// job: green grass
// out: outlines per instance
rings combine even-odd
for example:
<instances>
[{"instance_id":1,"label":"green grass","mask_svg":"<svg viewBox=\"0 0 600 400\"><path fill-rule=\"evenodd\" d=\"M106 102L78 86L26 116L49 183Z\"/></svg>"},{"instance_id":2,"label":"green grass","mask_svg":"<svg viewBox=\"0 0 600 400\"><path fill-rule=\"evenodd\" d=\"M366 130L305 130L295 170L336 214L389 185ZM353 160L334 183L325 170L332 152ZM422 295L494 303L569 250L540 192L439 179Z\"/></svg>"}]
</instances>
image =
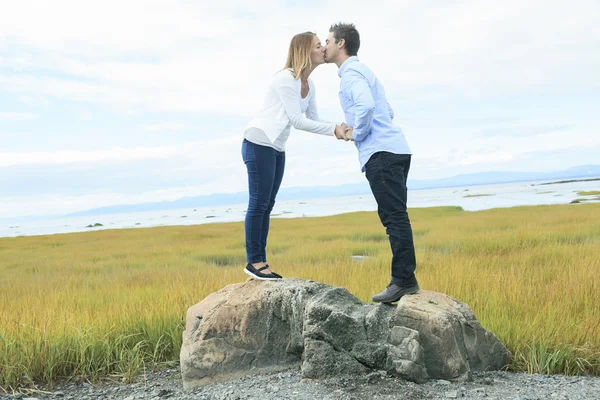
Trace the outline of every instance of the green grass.
<instances>
[{"instance_id":1,"label":"green grass","mask_svg":"<svg viewBox=\"0 0 600 400\"><path fill-rule=\"evenodd\" d=\"M577 191L577 194L580 196L585 196L600 195L600 191Z\"/></svg>"},{"instance_id":2,"label":"green grass","mask_svg":"<svg viewBox=\"0 0 600 400\"><path fill-rule=\"evenodd\" d=\"M593 198L577 198L570 202L570 204L577 204L583 202L596 201L600 201L600 196L597 196Z\"/></svg>"},{"instance_id":3,"label":"green grass","mask_svg":"<svg viewBox=\"0 0 600 400\"><path fill-rule=\"evenodd\" d=\"M494 196L494 194L471 194L463 196L463 198L468 198L481 197Z\"/></svg>"},{"instance_id":4,"label":"green grass","mask_svg":"<svg viewBox=\"0 0 600 400\"><path fill-rule=\"evenodd\" d=\"M100 231L70 234L0 239L0 386L8 390L48 383L64 378L97 380L107 377L129 381L140 371L178 361L186 309L225 285L245 280L243 222L235 223ZM484 327L495 333L515 355L509 369L533 372L600 375L600 273L600 204L562 205L523 207L467 212L456 206L410 210L418 261L417 275L422 288L446 293L470 305ZM375 212L360 212L328 217L272 220L268 251L269 263L284 276L311 279L347 288L365 303L388 283L391 255L383 228ZM362 263L352 263L351 255L369 255Z\"/></svg>"},{"instance_id":5,"label":"green grass","mask_svg":"<svg viewBox=\"0 0 600 400\"><path fill-rule=\"evenodd\" d=\"M600 178L590 178L586 179L580 179L566 180L558 181L548 182L537 184L537 186L544 185L548 185L561 184L579 182L598 181L600 181Z\"/></svg>"}]
</instances>

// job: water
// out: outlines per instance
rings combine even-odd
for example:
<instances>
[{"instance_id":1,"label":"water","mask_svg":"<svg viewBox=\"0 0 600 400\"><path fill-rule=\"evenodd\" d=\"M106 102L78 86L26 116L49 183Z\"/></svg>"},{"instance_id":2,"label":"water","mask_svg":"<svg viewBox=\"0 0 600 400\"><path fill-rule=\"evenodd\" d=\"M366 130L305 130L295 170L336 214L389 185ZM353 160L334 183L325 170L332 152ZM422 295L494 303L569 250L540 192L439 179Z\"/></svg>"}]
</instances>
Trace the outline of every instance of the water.
<instances>
[{"instance_id":1,"label":"water","mask_svg":"<svg viewBox=\"0 0 600 400\"><path fill-rule=\"evenodd\" d=\"M8 223L0 223L0 237L26 236L89 231L103 229L117 229L180 225L194 225L208 223L243 221L247 204L230 205L167 210L78 217L64 217L33 220L12 221ZM440 206L460 206L466 211L475 211L487 209L528 205L557 204L568 204L577 198L586 198L577 194L578 191L600 191L600 180L544 185L540 182L529 182L409 191L408 207L413 208ZM272 218L291 218L325 216L357 211L375 211L377 207L374 199L370 193L362 195L315 199L278 201L272 213ZM102 227L87 227L97 223ZM587 198L600 197L596 195Z\"/></svg>"}]
</instances>

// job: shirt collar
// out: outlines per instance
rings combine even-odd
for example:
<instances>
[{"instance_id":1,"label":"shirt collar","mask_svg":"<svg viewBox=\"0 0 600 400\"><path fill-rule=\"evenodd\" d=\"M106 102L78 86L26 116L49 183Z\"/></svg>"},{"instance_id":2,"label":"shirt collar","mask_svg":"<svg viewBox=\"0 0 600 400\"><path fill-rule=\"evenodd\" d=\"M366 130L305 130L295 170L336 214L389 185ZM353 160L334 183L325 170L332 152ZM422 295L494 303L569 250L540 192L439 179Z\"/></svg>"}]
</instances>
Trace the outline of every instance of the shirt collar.
<instances>
[{"instance_id":1,"label":"shirt collar","mask_svg":"<svg viewBox=\"0 0 600 400\"><path fill-rule=\"evenodd\" d=\"M359 60L357 56L351 56L341 65L338 71L338 75L340 78L348 65L354 62L358 62Z\"/></svg>"}]
</instances>

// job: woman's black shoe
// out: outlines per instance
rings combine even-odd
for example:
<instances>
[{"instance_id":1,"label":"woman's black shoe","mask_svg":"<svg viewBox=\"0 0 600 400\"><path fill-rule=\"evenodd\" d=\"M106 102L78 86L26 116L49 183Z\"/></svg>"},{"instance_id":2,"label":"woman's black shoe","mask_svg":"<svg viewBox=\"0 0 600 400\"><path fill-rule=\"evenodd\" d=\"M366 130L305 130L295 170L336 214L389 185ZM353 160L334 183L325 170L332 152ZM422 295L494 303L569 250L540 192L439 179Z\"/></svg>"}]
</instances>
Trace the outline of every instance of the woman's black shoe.
<instances>
[{"instance_id":1,"label":"woman's black shoe","mask_svg":"<svg viewBox=\"0 0 600 400\"><path fill-rule=\"evenodd\" d=\"M284 278L283 277L277 273L272 271L271 274L275 276L280 279ZM265 265L266 267L270 267L267 265L269 264Z\"/></svg>"},{"instance_id":2,"label":"woman's black shoe","mask_svg":"<svg viewBox=\"0 0 600 400\"><path fill-rule=\"evenodd\" d=\"M267 274L260 272L270 267L267 265L257 269L250 263L243 269L246 274L253 278L261 280L277 280L283 278L277 274L271 273Z\"/></svg>"}]
</instances>

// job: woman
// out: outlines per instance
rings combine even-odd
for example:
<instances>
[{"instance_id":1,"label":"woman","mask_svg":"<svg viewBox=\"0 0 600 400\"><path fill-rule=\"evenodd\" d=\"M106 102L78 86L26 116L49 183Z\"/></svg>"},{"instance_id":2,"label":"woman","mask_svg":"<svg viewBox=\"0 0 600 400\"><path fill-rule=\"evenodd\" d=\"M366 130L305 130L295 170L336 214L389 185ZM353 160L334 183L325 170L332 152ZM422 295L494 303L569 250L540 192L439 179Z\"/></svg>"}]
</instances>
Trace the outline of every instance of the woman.
<instances>
[{"instance_id":1,"label":"woman","mask_svg":"<svg viewBox=\"0 0 600 400\"><path fill-rule=\"evenodd\" d=\"M319 38L313 33L305 32L294 36L291 41L284 69L277 73L269 86L264 104L258 115L250 121L245 132L242 148L242 156L248 172L249 194L249 204L245 219L245 230L247 265L244 272L254 278L263 280L282 279L280 275L272 271L267 263L266 248L271 212L284 174L285 158L285 146L291 127L317 134L335 136L343 139L345 131L344 126L331 122L321 121L317 114L314 83L308 78L314 69L325 62Z\"/></svg>"}]
</instances>

